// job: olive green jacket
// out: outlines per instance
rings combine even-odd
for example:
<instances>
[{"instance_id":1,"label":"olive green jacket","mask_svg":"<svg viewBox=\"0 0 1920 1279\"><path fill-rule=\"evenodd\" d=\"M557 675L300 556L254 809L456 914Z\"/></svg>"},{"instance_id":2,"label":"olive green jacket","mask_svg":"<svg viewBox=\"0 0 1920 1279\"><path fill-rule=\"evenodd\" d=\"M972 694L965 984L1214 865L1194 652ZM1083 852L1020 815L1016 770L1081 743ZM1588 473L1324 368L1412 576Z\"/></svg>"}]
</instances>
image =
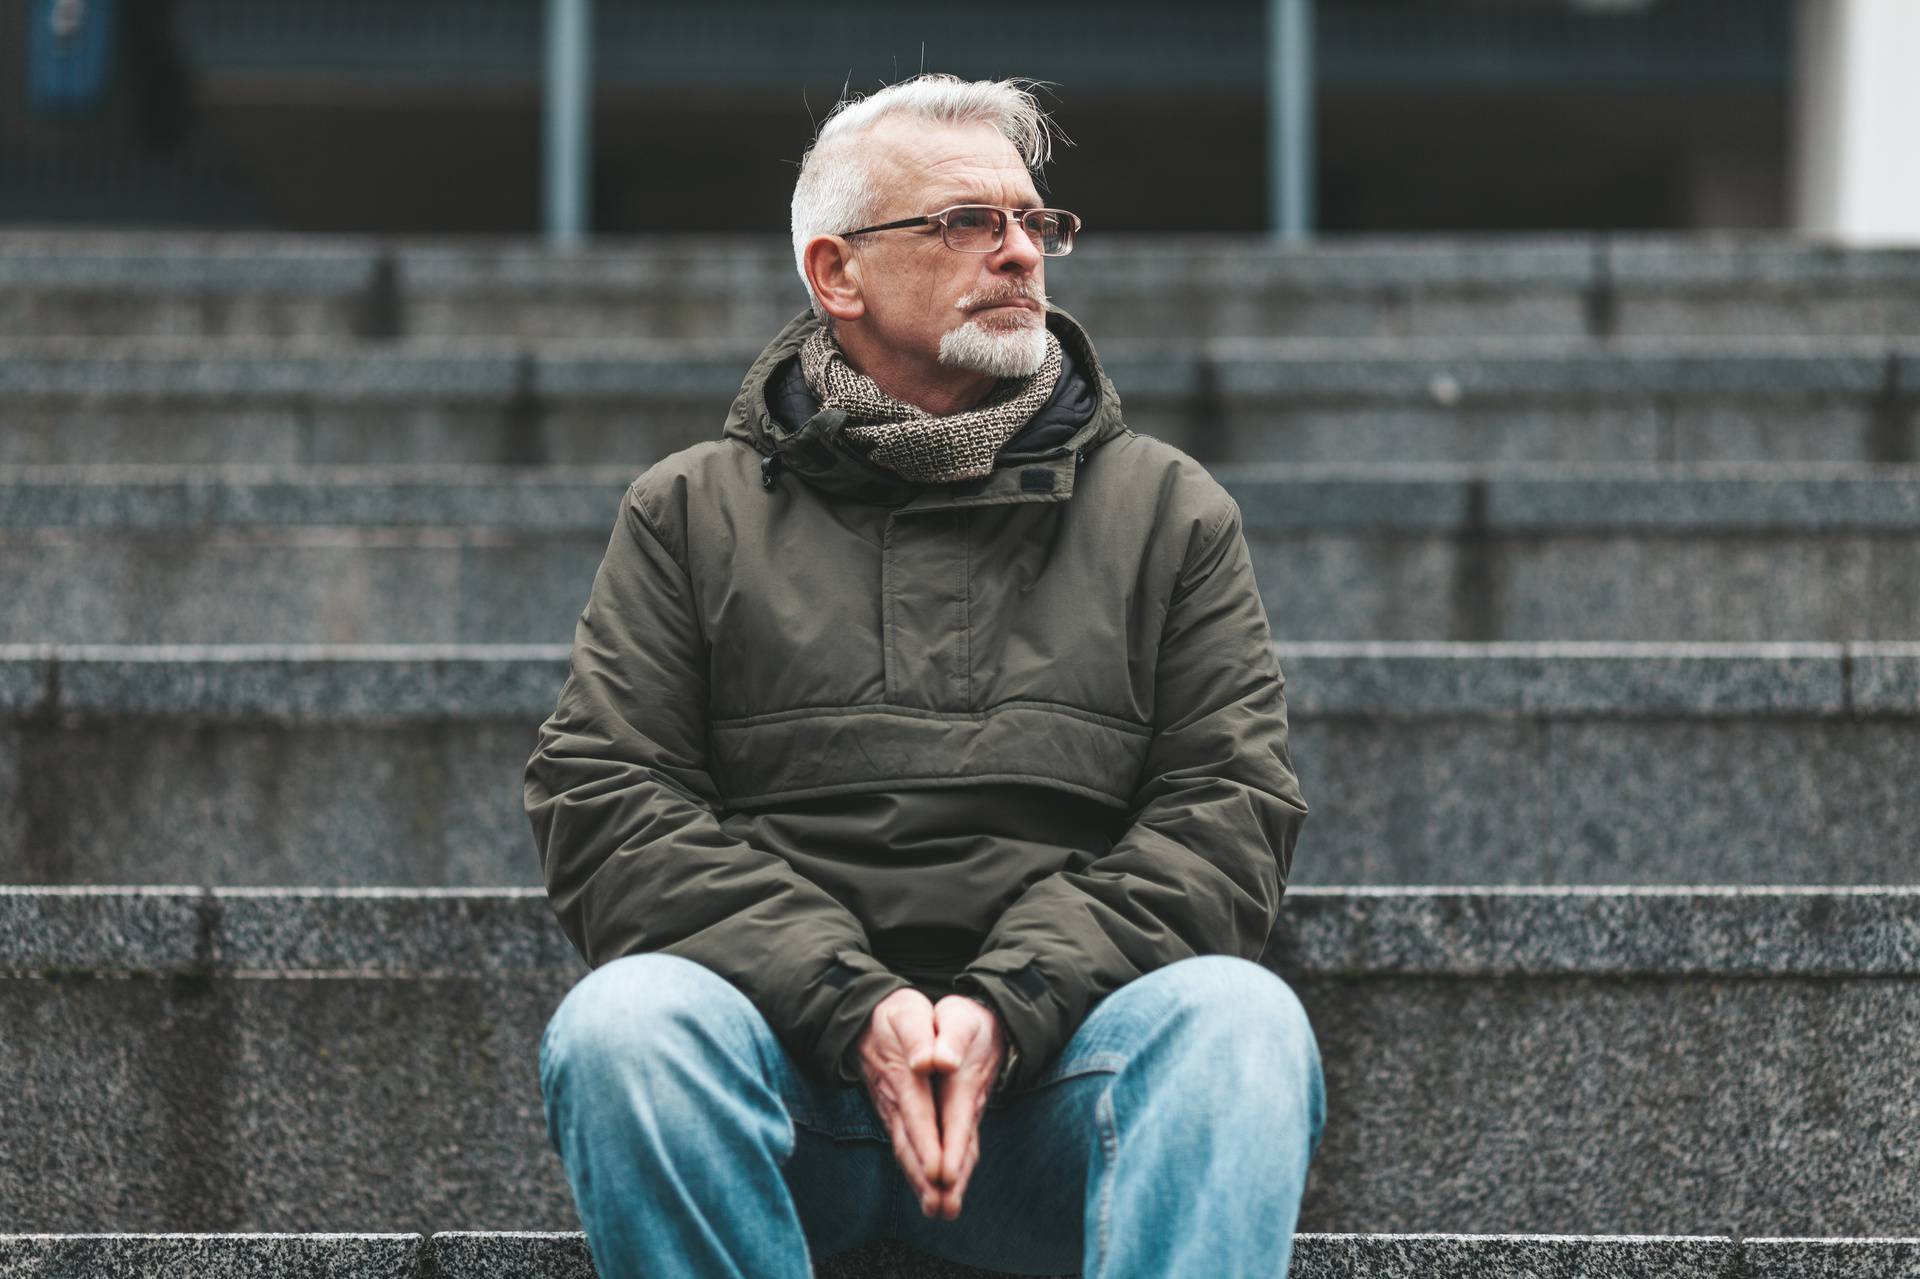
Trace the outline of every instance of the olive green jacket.
<instances>
[{"instance_id":1,"label":"olive green jacket","mask_svg":"<svg viewBox=\"0 0 1920 1279\"><path fill-rule=\"evenodd\" d=\"M627 490L573 639L569 674L524 771L524 796L552 903L564 931L591 967L639 951L678 953L726 977L753 1001L799 1064L823 1081L858 1084L857 1041L878 1001L900 987L969 994L996 1008L1019 1055L1006 1089L1031 1087L1101 998L1142 974L1193 954L1262 955L1307 810L1290 760L1283 686L1235 500L1187 453L1123 426L1119 400L1083 329L1062 310L1046 313L1079 376L1084 421L1035 450L1026 429L1006 444L988 478L920 485L868 461L842 438L846 416L807 399L795 419L796 351L817 322L805 312L781 331L749 370L720 437L653 463Z\"/></svg>"}]
</instances>

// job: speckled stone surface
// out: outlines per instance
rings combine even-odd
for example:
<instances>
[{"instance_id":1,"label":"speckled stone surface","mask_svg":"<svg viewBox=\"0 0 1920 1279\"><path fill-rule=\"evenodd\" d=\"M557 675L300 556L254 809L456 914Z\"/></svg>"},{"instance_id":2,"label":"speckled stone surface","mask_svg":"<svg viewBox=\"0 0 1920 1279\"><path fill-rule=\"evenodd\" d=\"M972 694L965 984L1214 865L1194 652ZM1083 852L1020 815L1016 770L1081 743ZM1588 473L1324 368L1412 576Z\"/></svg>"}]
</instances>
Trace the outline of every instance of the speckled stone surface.
<instances>
[{"instance_id":1,"label":"speckled stone surface","mask_svg":"<svg viewBox=\"0 0 1920 1279\"><path fill-rule=\"evenodd\" d=\"M418 1234L202 1234L0 1235L0 1273L12 1279L397 1279L422 1279L426 1240Z\"/></svg>"},{"instance_id":2,"label":"speckled stone surface","mask_svg":"<svg viewBox=\"0 0 1920 1279\"><path fill-rule=\"evenodd\" d=\"M1549 1231L1859 1235L1897 1233L1920 1209L1910 1163L1920 1137L1920 1104L1905 1063L1920 1057L1920 891L1705 890L1648 892L1596 889L1451 893L1294 891L1266 959L1306 1002L1328 1074L1329 1126L1309 1184L1303 1229L1345 1231ZM535 893L34 892L0 891L0 1054L10 1144L0 1145L0 1228L37 1230L188 1229L568 1229L573 1207L544 1136L535 1061L545 1019L583 972Z\"/></svg>"},{"instance_id":3,"label":"speckled stone surface","mask_svg":"<svg viewBox=\"0 0 1920 1279\"><path fill-rule=\"evenodd\" d=\"M1587 1236L1359 1235L1299 1235L1287 1279L1425 1279L1429 1276L1455 1276L1491 1279L1636 1279L1640 1276L1660 1276L1664 1279L1736 1279L1738 1248L1730 1239L1706 1237Z\"/></svg>"},{"instance_id":4,"label":"speckled stone surface","mask_svg":"<svg viewBox=\"0 0 1920 1279\"><path fill-rule=\"evenodd\" d=\"M1891 421L1883 404L1892 357L1884 339L1747 340L1705 344L1639 339L1599 347L1580 338L1210 340L1170 354L1162 343L1100 335L1105 367L1123 396L1132 428L1172 440L1208 464L1265 461L1738 460L1883 461L1912 456L1913 421ZM402 345L128 342L108 352L93 338L43 338L0 352L0 398L10 417L0 463L189 462L631 464L714 437L745 369L772 330L746 338L665 341L636 337L552 343L516 338L421 339Z\"/></svg>"},{"instance_id":5,"label":"speckled stone surface","mask_svg":"<svg viewBox=\"0 0 1920 1279\"><path fill-rule=\"evenodd\" d=\"M1838 245L1813 243L1791 234L1724 233L1680 236L1638 233L1614 233L1599 238L1606 254L1606 272L1616 283L1664 287L1674 290L1731 286L1749 290L1763 298L1782 296L1782 291L1797 286L1817 285L1877 288L1910 288L1920 281L1920 252L1896 245L1864 254Z\"/></svg>"},{"instance_id":6,"label":"speckled stone surface","mask_svg":"<svg viewBox=\"0 0 1920 1279\"><path fill-rule=\"evenodd\" d=\"M433 1235L428 1243L438 1279L518 1279L522 1276L538 1276L542 1279L594 1279L597 1274L583 1234L577 1231L536 1232L444 1232Z\"/></svg>"},{"instance_id":7,"label":"speckled stone surface","mask_svg":"<svg viewBox=\"0 0 1920 1279\"><path fill-rule=\"evenodd\" d=\"M1911 250L1838 248L1752 233L1716 236L1530 234L1495 237L1357 237L1299 248L1245 235L1090 238L1050 288L1063 304L1115 336L1148 336L1171 316L1179 332L1337 337L1444 334L1592 336L1601 313L1615 334L1750 335L1911 333L1920 322ZM473 335L591 337L609 332L687 336L769 334L805 304L786 243L775 235L631 242L557 254L529 239L481 246L422 240L390 245L368 236L34 231L0 235L1 322L9 334L321 335L353 333L371 292L386 289L396 329L412 336ZM392 277L379 279L382 253L391 253Z\"/></svg>"},{"instance_id":8,"label":"speckled stone surface","mask_svg":"<svg viewBox=\"0 0 1920 1279\"><path fill-rule=\"evenodd\" d=\"M0 536L0 574L14 590L18 607L0 611L0 643L45 642L92 644L567 644L588 596L612 526L597 533L558 536L474 526L414 529L256 528L192 535L52 531L12 541Z\"/></svg>"},{"instance_id":9,"label":"speckled stone surface","mask_svg":"<svg viewBox=\"0 0 1920 1279\"><path fill-rule=\"evenodd\" d=\"M641 470L623 465L580 467L554 466L512 468L431 464L310 467L232 464L218 467L164 465L0 468L0 528L92 530L122 536L147 532L206 533L226 527L245 529L312 526L362 528L463 526L533 534L563 532L598 535L602 542L613 527L625 490Z\"/></svg>"},{"instance_id":10,"label":"speckled stone surface","mask_svg":"<svg viewBox=\"0 0 1920 1279\"><path fill-rule=\"evenodd\" d=\"M1870 644L1859 650L1874 681L1864 704L1851 699L1849 647L1837 643L1397 642L1279 643L1290 708L1306 718L1389 716L1400 718L1593 715L1655 717L1902 715L1907 709L1898 694L1916 650L1900 644ZM39 710L78 714L180 715L311 720L463 718L545 715L565 673L565 645L437 645L347 646L287 645L0 646L0 663L16 663L15 684L31 688L35 663L56 663L57 697Z\"/></svg>"},{"instance_id":11,"label":"speckled stone surface","mask_svg":"<svg viewBox=\"0 0 1920 1279\"><path fill-rule=\"evenodd\" d=\"M1249 538L1291 531L1464 532L1558 536L1599 531L1658 530L1665 532L1730 533L1911 530L1920 525L1920 467L1905 465L1723 463L1719 464L1515 463L1470 466L1429 463L1338 465L1217 464L1208 468L1241 506Z\"/></svg>"},{"instance_id":12,"label":"speckled stone surface","mask_svg":"<svg viewBox=\"0 0 1920 1279\"><path fill-rule=\"evenodd\" d=\"M1563 535L1601 531L1739 533L1911 532L1920 527L1920 466L1836 464L1535 464L1352 466L1224 463L1208 468L1240 505L1249 541L1288 532L1453 533ZM623 463L510 468L432 463L306 468L235 463L222 466L0 467L0 527L96 529L115 532L203 530L221 526L402 526L477 525L525 532L607 533L623 490L642 470Z\"/></svg>"},{"instance_id":13,"label":"speckled stone surface","mask_svg":"<svg viewBox=\"0 0 1920 1279\"><path fill-rule=\"evenodd\" d=\"M1407 466L1364 478L1352 467L1217 467L1244 512L1262 599L1282 642L1385 640L1721 642L1900 640L1920 633L1920 474L1902 467L1718 467L1490 468ZM568 643L634 467L427 468L397 464L311 471L274 467L0 468L0 571L17 606L0 612L0 643Z\"/></svg>"},{"instance_id":14,"label":"speckled stone surface","mask_svg":"<svg viewBox=\"0 0 1920 1279\"><path fill-rule=\"evenodd\" d=\"M1855 707L1864 712L1904 714L1920 712L1920 641L1865 643L1852 646L1850 656L1851 697Z\"/></svg>"},{"instance_id":15,"label":"speckled stone surface","mask_svg":"<svg viewBox=\"0 0 1920 1279\"><path fill-rule=\"evenodd\" d=\"M1602 348L1572 341L1475 340L1427 344L1394 342L1280 345L1256 339L1221 340L1208 349L1221 394L1252 399L1352 397L1369 400L1408 400L1453 406L1481 398L1578 398L1659 395L1767 394L1791 395L1873 394L1884 385L1889 347L1885 339L1782 339L1718 345L1663 339L1623 339Z\"/></svg>"},{"instance_id":16,"label":"speckled stone surface","mask_svg":"<svg viewBox=\"0 0 1920 1279\"><path fill-rule=\"evenodd\" d=\"M1906 1279L1920 1254L1920 1241L1893 1239L1738 1240L1710 1237L1588 1236L1353 1235L1302 1234L1295 1238L1291 1279ZM252 1276L386 1276L426 1279L592 1279L596 1273L579 1232L446 1233L420 1236L0 1236L0 1263L17 1267L6 1272L41 1279L109 1279L129 1273L214 1279L248 1279ZM973 1279L990 1273L928 1257L888 1241L845 1252L815 1265L820 1279ZM395 1270L393 1259L407 1243L422 1248L418 1266Z\"/></svg>"},{"instance_id":17,"label":"speckled stone surface","mask_svg":"<svg viewBox=\"0 0 1920 1279\"><path fill-rule=\"evenodd\" d=\"M1914 690L1920 654L1896 644L1627 645L1567 644L1284 644L1278 649L1292 716L1292 758L1313 811L1295 854L1294 883L1912 883L1908 779L1920 765ZM0 647L0 691L14 699L0 726L0 882L486 885L538 883L520 792L526 761L565 675L565 646ZM101 768L118 778L114 804L96 802Z\"/></svg>"},{"instance_id":18,"label":"speckled stone surface","mask_svg":"<svg viewBox=\"0 0 1920 1279\"><path fill-rule=\"evenodd\" d=\"M1500 717L1343 719L1300 716L1292 727L1292 756L1311 811L1295 851L1291 880L1299 884L1701 883L1908 884L1915 882L1911 779L1920 767L1920 739L1911 716L1874 719L1774 717L1665 719Z\"/></svg>"},{"instance_id":19,"label":"speckled stone surface","mask_svg":"<svg viewBox=\"0 0 1920 1279\"><path fill-rule=\"evenodd\" d=\"M1920 1237L1871 1239L1784 1239L1756 1238L1745 1241L1741 1250L1752 1275L1820 1279L1909 1279L1920 1274Z\"/></svg>"},{"instance_id":20,"label":"speckled stone surface","mask_svg":"<svg viewBox=\"0 0 1920 1279\"><path fill-rule=\"evenodd\" d=\"M222 911L211 890L154 886L108 888L0 888L0 972L48 976L83 975L103 970L141 972L155 975L207 971L215 957L215 933Z\"/></svg>"},{"instance_id":21,"label":"speckled stone surface","mask_svg":"<svg viewBox=\"0 0 1920 1279\"><path fill-rule=\"evenodd\" d=\"M1243 507L1263 604L1281 641L1659 641L1904 640L1920 630L1920 481L1899 469L1865 478L1698 478L1658 468L1639 478L1462 478L1454 467L1407 467L1399 478L1354 478L1354 468L1290 473L1222 467L1218 473ZM53 467L0 471L0 570L16 606L0 613L1 643L567 643L634 468L450 469L442 475L400 465L305 474L281 467L88 469L84 474Z\"/></svg>"},{"instance_id":22,"label":"speckled stone surface","mask_svg":"<svg viewBox=\"0 0 1920 1279\"><path fill-rule=\"evenodd\" d=\"M596 1273L583 1236L575 1231L541 1234L440 1233L431 1237L430 1246L437 1270L435 1279L520 1279L525 1276L541 1279L594 1279ZM888 1239L848 1250L829 1258L815 1259L814 1273L821 1279L993 1279L998 1273L937 1259Z\"/></svg>"},{"instance_id":23,"label":"speckled stone surface","mask_svg":"<svg viewBox=\"0 0 1920 1279\"><path fill-rule=\"evenodd\" d=\"M458 716L301 722L294 713L239 721L169 715L0 720L0 883L214 883L244 885L532 885L540 883L537 854L521 803L522 776L541 717L528 710L508 721ZM113 803L99 803L102 769L114 778ZM456 668L442 670L442 687L464 696ZM554 674L546 701L557 694L562 676Z\"/></svg>"},{"instance_id":24,"label":"speckled stone surface","mask_svg":"<svg viewBox=\"0 0 1920 1279\"><path fill-rule=\"evenodd\" d=\"M1289 1279L1428 1279L1431 1275L1469 1279L1745 1279L1888 1279L1913 1275L1920 1260L1920 1240L1798 1240L1628 1236L1308 1235L1297 1236Z\"/></svg>"},{"instance_id":25,"label":"speckled stone surface","mask_svg":"<svg viewBox=\"0 0 1920 1279\"><path fill-rule=\"evenodd\" d=\"M394 979L389 976L118 976L88 972L0 982L0 1068L9 1082L2 1110L10 1139L0 1145L0 1229L80 1231L141 1230L387 1230L577 1228L578 1222L557 1158L547 1144L537 1066L539 1037L575 976L557 972Z\"/></svg>"},{"instance_id":26,"label":"speckled stone surface","mask_svg":"<svg viewBox=\"0 0 1920 1279\"><path fill-rule=\"evenodd\" d=\"M0 646L0 714L16 715L47 704L52 700L51 676L54 666L53 647L42 644Z\"/></svg>"},{"instance_id":27,"label":"speckled stone surface","mask_svg":"<svg viewBox=\"0 0 1920 1279\"><path fill-rule=\"evenodd\" d=\"M514 347L474 340L437 349L412 344L403 350L341 346L295 349L231 339L217 344L129 343L109 353L91 339L44 338L0 352L0 397L178 398L201 401L204 409L218 407L222 400L296 395L335 398L431 398L456 400L495 399L512 393L520 383L521 356Z\"/></svg>"},{"instance_id":28,"label":"speckled stone surface","mask_svg":"<svg viewBox=\"0 0 1920 1279\"><path fill-rule=\"evenodd\" d=\"M67 228L9 228L0 233L0 283L15 288L109 289L169 292L202 288L329 291L360 286L374 265L378 243L373 237L168 229L163 231L100 230Z\"/></svg>"},{"instance_id":29,"label":"speckled stone surface","mask_svg":"<svg viewBox=\"0 0 1920 1279\"><path fill-rule=\"evenodd\" d=\"M1728 234L1678 238L1631 234L1605 237L1604 264L1615 328L1622 333L1658 332L1704 336L1808 333L1911 334L1920 326L1920 298L1913 285L1920 272L1920 257L1909 248L1894 248L1868 256L1787 236Z\"/></svg>"},{"instance_id":30,"label":"speckled stone surface","mask_svg":"<svg viewBox=\"0 0 1920 1279\"><path fill-rule=\"evenodd\" d=\"M1831 715L1848 708L1843 647L1836 644L1777 643L1756 645L1670 644L1637 646L1572 641L1523 644L1393 643L1283 644L1278 651L1291 708L1308 717L1361 716L1633 715L1638 717L1790 714Z\"/></svg>"},{"instance_id":31,"label":"speckled stone surface","mask_svg":"<svg viewBox=\"0 0 1920 1279\"><path fill-rule=\"evenodd\" d=\"M1920 1185L1911 1174L1920 1110L1905 1063L1920 1053L1920 994L1911 980L1572 978L1346 980L1302 976L1295 981L1322 1047L1329 1101L1328 1128L1310 1175L1300 1228L1321 1231L1544 1231L1830 1235L1899 1234L1920 1214Z\"/></svg>"},{"instance_id":32,"label":"speckled stone surface","mask_svg":"<svg viewBox=\"0 0 1920 1279\"><path fill-rule=\"evenodd\" d=\"M1288 892L1265 958L1280 971L1328 976L1701 975L1720 977L1920 977L1920 888L1737 888L1509 887L1466 889L1301 887ZM169 975L441 978L464 975L585 974L554 920L542 889L0 887L0 971L18 976L70 976L104 972Z\"/></svg>"},{"instance_id":33,"label":"speckled stone surface","mask_svg":"<svg viewBox=\"0 0 1920 1279\"><path fill-rule=\"evenodd\" d=\"M483 646L437 645L383 646L265 645L245 646L147 647L75 646L61 650L57 710L92 715L175 715L302 722L377 718L392 721L480 720L531 717L534 728L549 710L566 673L566 650L561 646Z\"/></svg>"},{"instance_id":34,"label":"speckled stone surface","mask_svg":"<svg viewBox=\"0 0 1920 1279\"><path fill-rule=\"evenodd\" d=\"M1259 536L1249 544L1273 635L1283 643L1376 641L1587 642L1739 642L1895 640L1920 633L1920 538L1903 534L1675 533L1653 531L1618 534L1455 535L1301 534Z\"/></svg>"},{"instance_id":35,"label":"speckled stone surface","mask_svg":"<svg viewBox=\"0 0 1920 1279\"><path fill-rule=\"evenodd\" d=\"M1448 891L1412 888L1344 889L1299 888L1288 892L1266 959L1281 972L1353 977L1389 974L1463 977L1575 975L1751 977L1822 976L1920 977L1920 888L1854 889L1733 888L1512 887Z\"/></svg>"},{"instance_id":36,"label":"speckled stone surface","mask_svg":"<svg viewBox=\"0 0 1920 1279\"><path fill-rule=\"evenodd\" d=\"M1535 474L1509 474L1496 470L1483 483L1484 511L1478 526L1490 532L1561 536L1577 530L1647 530L1709 532L1872 530L1911 533L1920 522L1920 468L1904 465L1722 463L1691 466L1579 467L1525 468Z\"/></svg>"}]
</instances>

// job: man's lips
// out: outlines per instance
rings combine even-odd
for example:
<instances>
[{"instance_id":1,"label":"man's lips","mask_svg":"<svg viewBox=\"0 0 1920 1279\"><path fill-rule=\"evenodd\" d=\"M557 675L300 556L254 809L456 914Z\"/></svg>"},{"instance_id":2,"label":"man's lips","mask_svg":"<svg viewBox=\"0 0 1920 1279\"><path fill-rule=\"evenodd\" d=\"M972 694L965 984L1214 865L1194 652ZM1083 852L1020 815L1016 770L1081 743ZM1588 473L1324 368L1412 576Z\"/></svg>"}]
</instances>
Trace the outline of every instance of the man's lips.
<instances>
[{"instance_id":1,"label":"man's lips","mask_svg":"<svg viewBox=\"0 0 1920 1279\"><path fill-rule=\"evenodd\" d=\"M978 310L1009 309L1020 309L1036 311L1041 309L1039 304L1029 299L1017 299L1009 301L993 303L976 309Z\"/></svg>"}]
</instances>

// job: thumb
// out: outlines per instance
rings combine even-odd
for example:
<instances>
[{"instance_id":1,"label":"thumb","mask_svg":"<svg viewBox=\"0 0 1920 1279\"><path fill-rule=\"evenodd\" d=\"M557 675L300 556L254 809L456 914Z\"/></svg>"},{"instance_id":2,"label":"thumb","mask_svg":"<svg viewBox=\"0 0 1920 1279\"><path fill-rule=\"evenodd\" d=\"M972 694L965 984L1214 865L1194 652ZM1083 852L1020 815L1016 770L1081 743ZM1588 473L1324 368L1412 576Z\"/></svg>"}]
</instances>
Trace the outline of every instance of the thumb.
<instances>
[{"instance_id":1,"label":"thumb","mask_svg":"<svg viewBox=\"0 0 1920 1279\"><path fill-rule=\"evenodd\" d=\"M957 1070L963 1058L962 1046L957 1042L956 1032L944 1025L937 1026L937 1034L932 1045L932 1064L934 1069L949 1072Z\"/></svg>"},{"instance_id":2,"label":"thumb","mask_svg":"<svg viewBox=\"0 0 1920 1279\"><path fill-rule=\"evenodd\" d=\"M914 1033L903 1037L903 1047L908 1068L916 1073L924 1073L933 1067L936 1040L931 1032L923 1029L917 1029Z\"/></svg>"}]
</instances>

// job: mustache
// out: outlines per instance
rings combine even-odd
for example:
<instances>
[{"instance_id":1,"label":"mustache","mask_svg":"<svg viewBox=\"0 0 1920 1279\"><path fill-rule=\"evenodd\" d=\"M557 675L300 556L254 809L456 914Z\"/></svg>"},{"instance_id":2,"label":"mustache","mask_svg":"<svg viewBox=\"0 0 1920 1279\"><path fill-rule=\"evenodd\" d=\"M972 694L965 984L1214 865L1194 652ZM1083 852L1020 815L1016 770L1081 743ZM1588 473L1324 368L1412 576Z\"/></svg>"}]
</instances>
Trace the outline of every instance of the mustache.
<instances>
[{"instance_id":1,"label":"mustache","mask_svg":"<svg viewBox=\"0 0 1920 1279\"><path fill-rule=\"evenodd\" d=\"M1037 302L1044 306L1046 299L1045 291L1032 284L1024 284L967 295L955 302L958 309L970 310L1022 300L1029 300Z\"/></svg>"}]
</instances>

